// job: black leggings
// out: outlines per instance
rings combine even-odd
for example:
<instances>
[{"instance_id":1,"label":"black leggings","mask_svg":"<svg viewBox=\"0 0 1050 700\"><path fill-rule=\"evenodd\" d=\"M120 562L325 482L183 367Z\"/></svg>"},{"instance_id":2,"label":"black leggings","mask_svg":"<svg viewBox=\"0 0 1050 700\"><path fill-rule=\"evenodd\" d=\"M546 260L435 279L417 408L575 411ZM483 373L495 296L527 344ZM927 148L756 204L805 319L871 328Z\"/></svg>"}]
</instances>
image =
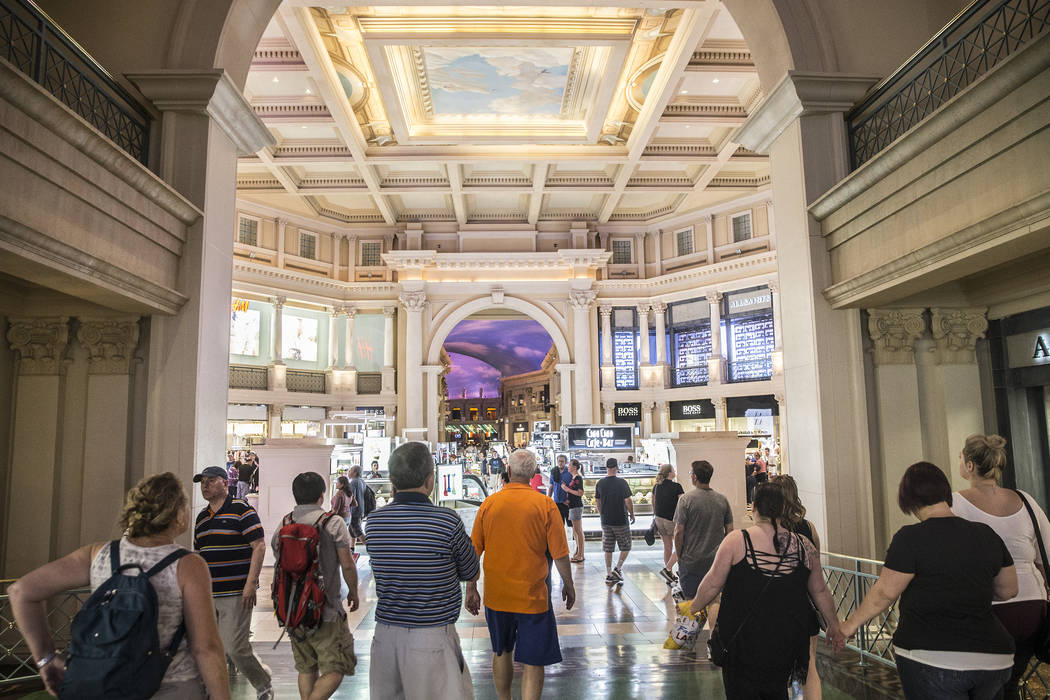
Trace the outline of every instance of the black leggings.
<instances>
[{"instance_id":1,"label":"black leggings","mask_svg":"<svg viewBox=\"0 0 1050 700\"><path fill-rule=\"evenodd\" d=\"M726 700L784 700L788 697L787 680L772 681L754 673L752 669L733 668L730 664L721 669Z\"/></svg>"},{"instance_id":2,"label":"black leggings","mask_svg":"<svg viewBox=\"0 0 1050 700\"><path fill-rule=\"evenodd\" d=\"M1018 700L1022 697L1019 688L1019 683L1028 667L1038 643L1043 620L1048 612L1046 602L1035 600L1001 604L993 606L993 611L1014 638L1015 646L1014 665L1009 679L1004 686L1001 697L1005 700Z\"/></svg>"}]
</instances>

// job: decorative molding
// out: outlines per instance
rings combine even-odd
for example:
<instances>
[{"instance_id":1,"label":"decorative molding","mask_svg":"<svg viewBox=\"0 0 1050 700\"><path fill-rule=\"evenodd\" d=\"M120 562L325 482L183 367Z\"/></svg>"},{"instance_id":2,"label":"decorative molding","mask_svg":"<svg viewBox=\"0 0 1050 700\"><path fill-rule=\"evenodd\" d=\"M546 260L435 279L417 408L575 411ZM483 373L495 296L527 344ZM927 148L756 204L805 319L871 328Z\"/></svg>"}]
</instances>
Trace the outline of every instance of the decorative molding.
<instances>
[{"instance_id":1,"label":"decorative molding","mask_svg":"<svg viewBox=\"0 0 1050 700\"><path fill-rule=\"evenodd\" d=\"M932 334L936 342L938 364L976 364L975 343L983 338L988 329L987 308L946 308L934 307L930 309Z\"/></svg>"},{"instance_id":2,"label":"decorative molding","mask_svg":"<svg viewBox=\"0 0 1050 700\"><path fill-rule=\"evenodd\" d=\"M68 343L69 317L35 318L26 318L10 317L7 338L12 350L19 353L20 360L18 368L19 375L56 375L61 372L64 351Z\"/></svg>"},{"instance_id":3,"label":"decorative molding","mask_svg":"<svg viewBox=\"0 0 1050 700\"><path fill-rule=\"evenodd\" d=\"M491 290L492 303L496 305L502 305L504 302L504 287L496 287Z\"/></svg>"},{"instance_id":4,"label":"decorative molding","mask_svg":"<svg viewBox=\"0 0 1050 700\"><path fill-rule=\"evenodd\" d=\"M926 322L923 308L902 308L900 309L868 309L868 330L873 343L874 360L876 365L901 364L910 364L914 362L914 342L923 335L926 329Z\"/></svg>"},{"instance_id":5,"label":"decorative molding","mask_svg":"<svg viewBox=\"0 0 1050 700\"><path fill-rule=\"evenodd\" d=\"M100 318L80 317L76 337L79 343L87 349L89 354L89 374L110 374L121 375L129 373L139 338L139 316L118 318Z\"/></svg>"},{"instance_id":6,"label":"decorative molding","mask_svg":"<svg viewBox=\"0 0 1050 700\"><path fill-rule=\"evenodd\" d=\"M569 301L574 311L585 311L591 307L595 302L597 294L595 290L570 290L569 295Z\"/></svg>"},{"instance_id":7,"label":"decorative molding","mask_svg":"<svg viewBox=\"0 0 1050 700\"><path fill-rule=\"evenodd\" d=\"M358 311L355 305L351 304L343 307L341 309L342 314L346 316L350 320L354 319ZM388 307L384 307L384 315L386 308Z\"/></svg>"},{"instance_id":8,"label":"decorative molding","mask_svg":"<svg viewBox=\"0 0 1050 700\"><path fill-rule=\"evenodd\" d=\"M420 313L425 309L427 302L427 298L426 291L403 291L398 299L408 312Z\"/></svg>"},{"instance_id":9,"label":"decorative molding","mask_svg":"<svg viewBox=\"0 0 1050 700\"><path fill-rule=\"evenodd\" d=\"M223 69L195 70L172 69L163 69L149 72L126 75L159 110L209 115L231 140L241 155L254 154L266 147L275 145L276 141L269 130L255 113L250 104Z\"/></svg>"},{"instance_id":10,"label":"decorative molding","mask_svg":"<svg viewBox=\"0 0 1050 700\"><path fill-rule=\"evenodd\" d=\"M382 307L382 311L385 318L390 318L394 316L397 307L390 305Z\"/></svg>"},{"instance_id":11,"label":"decorative molding","mask_svg":"<svg viewBox=\"0 0 1050 700\"><path fill-rule=\"evenodd\" d=\"M611 319L612 311L612 306L607 304L602 304L599 308L599 312L603 320Z\"/></svg>"}]
</instances>

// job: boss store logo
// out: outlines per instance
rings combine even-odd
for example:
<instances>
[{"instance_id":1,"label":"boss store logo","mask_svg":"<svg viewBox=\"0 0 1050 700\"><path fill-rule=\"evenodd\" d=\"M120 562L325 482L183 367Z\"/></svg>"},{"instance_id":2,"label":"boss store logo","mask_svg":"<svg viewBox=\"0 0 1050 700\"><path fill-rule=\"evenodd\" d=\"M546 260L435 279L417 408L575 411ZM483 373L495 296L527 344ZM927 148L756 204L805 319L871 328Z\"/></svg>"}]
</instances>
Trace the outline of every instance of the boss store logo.
<instances>
[{"instance_id":1,"label":"boss store logo","mask_svg":"<svg viewBox=\"0 0 1050 700\"><path fill-rule=\"evenodd\" d=\"M641 421L641 402L636 403L618 403L614 404L614 423L635 423Z\"/></svg>"},{"instance_id":2,"label":"boss store logo","mask_svg":"<svg viewBox=\"0 0 1050 700\"><path fill-rule=\"evenodd\" d=\"M671 420L685 420L708 419L716 417L713 403L708 399L700 399L698 400L670 402L670 416Z\"/></svg>"}]
</instances>

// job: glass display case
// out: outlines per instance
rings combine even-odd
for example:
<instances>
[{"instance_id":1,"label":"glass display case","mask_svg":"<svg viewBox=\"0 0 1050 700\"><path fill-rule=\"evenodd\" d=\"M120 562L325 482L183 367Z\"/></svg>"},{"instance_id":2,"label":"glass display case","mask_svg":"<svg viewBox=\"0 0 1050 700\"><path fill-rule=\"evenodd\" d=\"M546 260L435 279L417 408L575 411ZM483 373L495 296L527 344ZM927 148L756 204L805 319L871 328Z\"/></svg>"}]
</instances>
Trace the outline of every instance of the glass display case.
<instances>
[{"instance_id":1,"label":"glass display case","mask_svg":"<svg viewBox=\"0 0 1050 700\"><path fill-rule=\"evenodd\" d=\"M391 501L393 497L393 488L391 483L388 478L365 478L364 481L375 493L376 497L376 508L382 507Z\"/></svg>"},{"instance_id":2,"label":"glass display case","mask_svg":"<svg viewBox=\"0 0 1050 700\"><path fill-rule=\"evenodd\" d=\"M626 480L631 490L635 515L646 515L652 513L652 492L659 466L654 464L649 464L621 461L617 476ZM599 480L605 476L605 461L609 455L584 455L574 457L580 460L584 477L584 493L583 498L585 515L598 515L594 497L595 486Z\"/></svg>"}]
</instances>

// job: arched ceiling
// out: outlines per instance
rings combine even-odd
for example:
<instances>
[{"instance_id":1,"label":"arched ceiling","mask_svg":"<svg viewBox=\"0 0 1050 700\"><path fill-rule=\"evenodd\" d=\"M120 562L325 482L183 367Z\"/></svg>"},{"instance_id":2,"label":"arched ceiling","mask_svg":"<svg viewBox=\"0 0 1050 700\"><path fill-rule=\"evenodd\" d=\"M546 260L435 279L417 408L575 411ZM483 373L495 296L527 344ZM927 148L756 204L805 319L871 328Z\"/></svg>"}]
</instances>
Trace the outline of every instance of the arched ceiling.
<instances>
[{"instance_id":1,"label":"arched ceiling","mask_svg":"<svg viewBox=\"0 0 1050 700\"><path fill-rule=\"evenodd\" d=\"M306 0L285 0L256 49L244 90L254 109L274 135L278 144L238 164L238 197L278 208L349 224L425 223L455 227L473 223L543 225L576 221L653 223L686 211L707 208L770 186L767 159L737 147L731 136L760 98L758 75L739 30L720 2L689 2L683 7L552 6L537 0L534 5L488 6L377 5L312 8Z\"/></svg>"}]
</instances>

